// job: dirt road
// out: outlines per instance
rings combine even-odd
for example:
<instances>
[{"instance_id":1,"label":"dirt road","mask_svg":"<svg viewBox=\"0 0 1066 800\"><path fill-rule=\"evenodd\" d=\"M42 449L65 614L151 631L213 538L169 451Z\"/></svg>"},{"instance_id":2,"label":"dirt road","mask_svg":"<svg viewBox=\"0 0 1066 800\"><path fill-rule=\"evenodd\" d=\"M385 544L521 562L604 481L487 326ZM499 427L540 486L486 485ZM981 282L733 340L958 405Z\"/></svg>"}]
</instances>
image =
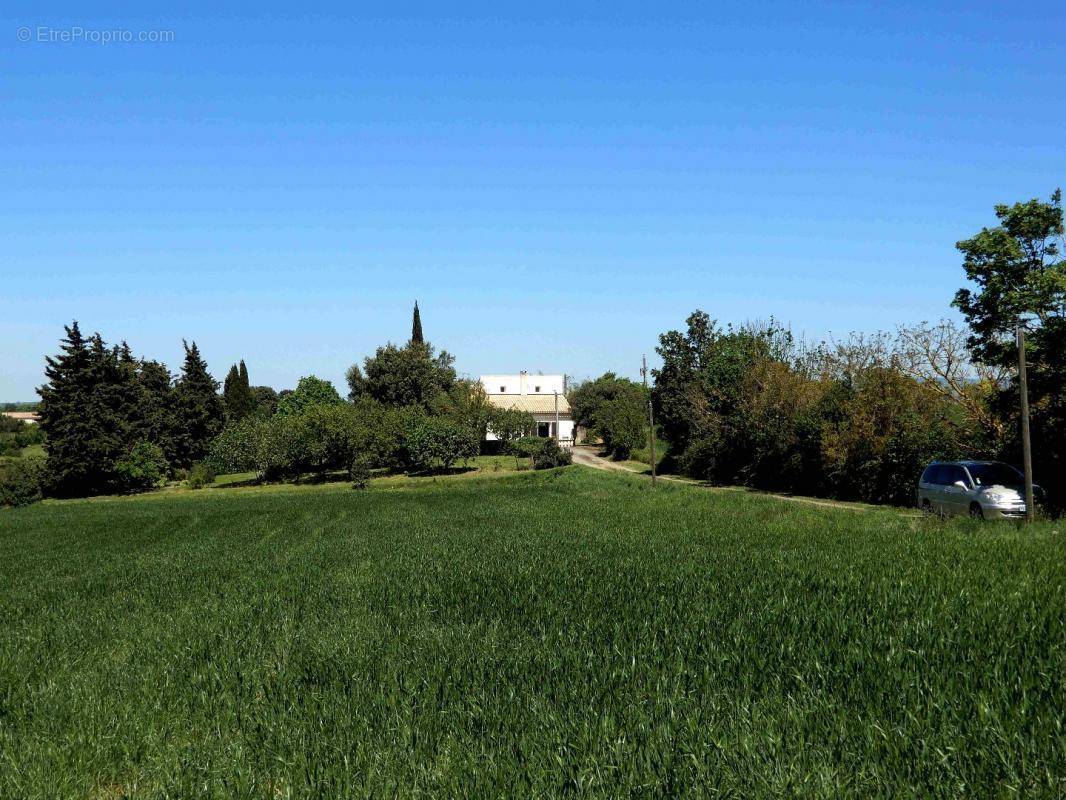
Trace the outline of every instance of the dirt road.
<instances>
[{"instance_id":1,"label":"dirt road","mask_svg":"<svg viewBox=\"0 0 1066 800\"><path fill-rule=\"evenodd\" d=\"M877 509L878 507L855 503L777 494L770 492L760 492L742 487L713 487L695 480L674 476L659 475L659 480L683 483L713 491L728 492L752 492L783 501L800 503L834 509L863 512ZM632 468L602 457L592 447L576 446L572 451L574 463L590 468L608 471L624 472L635 475L645 474Z\"/></svg>"}]
</instances>

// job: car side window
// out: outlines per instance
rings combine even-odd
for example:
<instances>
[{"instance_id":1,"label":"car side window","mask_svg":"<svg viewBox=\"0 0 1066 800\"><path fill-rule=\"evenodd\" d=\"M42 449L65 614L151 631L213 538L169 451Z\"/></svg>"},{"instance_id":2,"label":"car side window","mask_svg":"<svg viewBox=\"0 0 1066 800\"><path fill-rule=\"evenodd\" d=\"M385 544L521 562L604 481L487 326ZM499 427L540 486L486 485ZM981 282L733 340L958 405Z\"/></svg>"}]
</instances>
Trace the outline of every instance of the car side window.
<instances>
[{"instance_id":1,"label":"car side window","mask_svg":"<svg viewBox=\"0 0 1066 800\"><path fill-rule=\"evenodd\" d=\"M925 479L927 483L935 485L941 485L943 482L944 470L944 465L931 465L927 471L927 475Z\"/></svg>"},{"instance_id":2,"label":"car side window","mask_svg":"<svg viewBox=\"0 0 1066 800\"><path fill-rule=\"evenodd\" d=\"M931 465L926 468L921 477L920 482L928 484L936 484L937 472L939 468L938 465Z\"/></svg>"},{"instance_id":3,"label":"car side window","mask_svg":"<svg viewBox=\"0 0 1066 800\"><path fill-rule=\"evenodd\" d=\"M969 484L967 477L963 468L957 465L949 465L945 467L944 484L950 486L961 480L967 487Z\"/></svg>"}]
</instances>

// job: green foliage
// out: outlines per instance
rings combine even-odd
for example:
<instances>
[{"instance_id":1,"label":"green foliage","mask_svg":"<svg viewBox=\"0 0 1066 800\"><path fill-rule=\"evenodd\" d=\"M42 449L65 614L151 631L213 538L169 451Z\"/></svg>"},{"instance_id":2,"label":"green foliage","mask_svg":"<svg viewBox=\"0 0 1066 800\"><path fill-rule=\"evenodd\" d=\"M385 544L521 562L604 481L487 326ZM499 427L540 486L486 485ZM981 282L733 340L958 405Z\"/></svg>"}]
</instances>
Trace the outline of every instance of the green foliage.
<instances>
[{"instance_id":1,"label":"green foliage","mask_svg":"<svg viewBox=\"0 0 1066 800\"><path fill-rule=\"evenodd\" d=\"M422 422L424 415L418 410L386 408L369 399L355 404L346 403L309 405L300 413L278 414L268 419L250 417L228 426L214 441L208 463L219 473L254 471L260 480L295 479L306 473L323 474L330 471L348 470L355 459L362 458L373 468L395 469L409 464L405 438L407 431Z\"/></svg>"},{"instance_id":2,"label":"green foliage","mask_svg":"<svg viewBox=\"0 0 1066 800\"><path fill-rule=\"evenodd\" d=\"M673 331L659 337L663 368L654 372L656 414L681 471L713 482L884 503L910 504L921 469L932 459L972 455L977 433L962 408L933 385L903 374L879 338L854 338L835 347L797 351L787 330L775 324L721 330L701 311L690 316L686 333Z\"/></svg>"},{"instance_id":3,"label":"green foliage","mask_svg":"<svg viewBox=\"0 0 1066 800\"><path fill-rule=\"evenodd\" d=\"M117 488L122 491L132 492L143 491L158 487L165 481L168 469L168 465L162 448L155 443L142 441L135 444L129 452L116 461L114 468Z\"/></svg>"},{"instance_id":4,"label":"green foliage","mask_svg":"<svg viewBox=\"0 0 1066 800\"><path fill-rule=\"evenodd\" d=\"M115 482L114 465L132 443L129 439L124 414L129 408L131 372L126 363L120 361L117 349L107 349L98 333L87 340L81 334L78 324L74 322L67 330L60 355L46 358L46 384L38 390L41 396L40 425L48 439L48 454L45 479L47 492L60 496L73 496L98 493L111 487Z\"/></svg>"},{"instance_id":5,"label":"green foliage","mask_svg":"<svg viewBox=\"0 0 1066 800\"><path fill-rule=\"evenodd\" d=\"M414 344L421 345L425 343L424 340L419 308L416 300L414 307L412 321L412 332L410 341Z\"/></svg>"},{"instance_id":6,"label":"green foliage","mask_svg":"<svg viewBox=\"0 0 1066 800\"><path fill-rule=\"evenodd\" d=\"M483 441L490 425L497 415L499 409L489 403L485 392L480 382L460 379L455 381L451 388L439 394L431 405L433 414L445 417L473 432L479 442Z\"/></svg>"},{"instance_id":7,"label":"green foliage","mask_svg":"<svg viewBox=\"0 0 1066 800\"><path fill-rule=\"evenodd\" d=\"M257 409L257 401L248 382L248 372L245 363L242 359L238 365L231 366L224 383L223 390L223 399L226 411L227 421L238 421L251 414L255 413Z\"/></svg>"},{"instance_id":8,"label":"green foliage","mask_svg":"<svg viewBox=\"0 0 1066 800\"><path fill-rule=\"evenodd\" d=\"M509 452L513 443L524 437L528 437L536 430L537 424L533 414L516 409L494 408L491 413L488 424L494 434L503 444L503 452Z\"/></svg>"},{"instance_id":9,"label":"green foliage","mask_svg":"<svg viewBox=\"0 0 1066 800\"><path fill-rule=\"evenodd\" d=\"M250 388L250 392L253 402L253 412L256 416L264 418L275 415L279 399L278 394L273 388L265 386L255 386Z\"/></svg>"},{"instance_id":10,"label":"green foliage","mask_svg":"<svg viewBox=\"0 0 1066 800\"><path fill-rule=\"evenodd\" d=\"M529 460L529 466L533 466L534 460L536 456L541 450L544 440L536 436L523 436L515 440L507 443L507 451L514 456L518 465L520 459L524 458Z\"/></svg>"},{"instance_id":11,"label":"green foliage","mask_svg":"<svg viewBox=\"0 0 1066 800\"><path fill-rule=\"evenodd\" d=\"M1012 377L1010 386L1002 388L995 404L1011 435L1001 456L1016 463L1020 462L1019 401L1015 331L1020 319L1025 324L1034 473L1048 491L1052 506L1066 507L1066 292L1066 262L1060 249L1064 228L1061 194L1057 189L1047 203L1035 199L1012 205L997 205L995 211L999 224L955 245L964 256L963 270L976 287L959 289L953 302L966 319L971 331L969 344L979 362L1004 367Z\"/></svg>"},{"instance_id":12,"label":"green foliage","mask_svg":"<svg viewBox=\"0 0 1066 800\"><path fill-rule=\"evenodd\" d=\"M364 454L360 454L353 459L349 466L349 477L351 481L353 489L362 490L368 487L370 480L372 468L372 463L370 458Z\"/></svg>"},{"instance_id":13,"label":"green foliage","mask_svg":"<svg viewBox=\"0 0 1066 800\"><path fill-rule=\"evenodd\" d=\"M218 394L219 383L211 376L195 342L190 345L183 342L185 349L185 361L174 388L174 431L172 437L173 454L172 461L174 466L186 468L206 457L213 440L224 427L225 409L222 399Z\"/></svg>"},{"instance_id":14,"label":"green foliage","mask_svg":"<svg viewBox=\"0 0 1066 800\"><path fill-rule=\"evenodd\" d=\"M594 380L582 382L568 396L575 423L588 431L592 431L596 437L602 441L607 451L619 460L628 459L634 449L647 441L647 394L643 386L633 381L608 372Z\"/></svg>"},{"instance_id":15,"label":"green foliage","mask_svg":"<svg viewBox=\"0 0 1066 800\"><path fill-rule=\"evenodd\" d=\"M572 461L570 450L563 450L553 438L542 439L540 448L533 456L534 469L541 470L571 465Z\"/></svg>"},{"instance_id":16,"label":"green foliage","mask_svg":"<svg viewBox=\"0 0 1066 800\"><path fill-rule=\"evenodd\" d=\"M404 443L409 467L415 470L427 470L439 467L446 471L458 461L476 456L479 451L480 440L475 433L463 425L445 417L434 417L428 416L419 420L405 432Z\"/></svg>"},{"instance_id":17,"label":"green foliage","mask_svg":"<svg viewBox=\"0 0 1066 800\"><path fill-rule=\"evenodd\" d=\"M366 397L388 406L417 406L431 413L442 394L446 394L455 386L456 378L452 356L445 352L436 355L433 347L427 343L410 342L404 347L388 344L377 349L376 354L365 359L363 369L354 364L348 371L347 378L350 390L349 398L354 401Z\"/></svg>"},{"instance_id":18,"label":"green foliage","mask_svg":"<svg viewBox=\"0 0 1066 800\"><path fill-rule=\"evenodd\" d=\"M1066 771L1066 696L1063 541L1050 523L1028 528L916 519L889 511L837 511L735 492L721 493L603 473L574 469L353 492L341 486L178 493L106 503L79 501L0 512L0 581L9 605L0 634L0 675L4 688L0 796L321 797L703 797L1057 797Z\"/></svg>"},{"instance_id":19,"label":"green foliage","mask_svg":"<svg viewBox=\"0 0 1066 800\"><path fill-rule=\"evenodd\" d=\"M616 459L623 460L629 459L634 449L647 441L646 408L643 399L628 393L619 395L605 403L598 413L596 430L603 440L604 446Z\"/></svg>"},{"instance_id":20,"label":"green foliage","mask_svg":"<svg viewBox=\"0 0 1066 800\"><path fill-rule=\"evenodd\" d=\"M216 473L208 463L196 463L188 471L186 479L186 484L189 489L200 489L215 482L216 477Z\"/></svg>"},{"instance_id":21,"label":"green foliage","mask_svg":"<svg viewBox=\"0 0 1066 800\"><path fill-rule=\"evenodd\" d=\"M340 405L343 401L334 386L329 382L313 375L300 378L296 389L280 398L277 407L276 414L280 416L287 416L298 415L315 406L323 406Z\"/></svg>"},{"instance_id":22,"label":"green foliage","mask_svg":"<svg viewBox=\"0 0 1066 800\"><path fill-rule=\"evenodd\" d=\"M44 459L27 457L0 461L0 506L17 507L29 505L42 499L42 485L44 474Z\"/></svg>"}]
</instances>

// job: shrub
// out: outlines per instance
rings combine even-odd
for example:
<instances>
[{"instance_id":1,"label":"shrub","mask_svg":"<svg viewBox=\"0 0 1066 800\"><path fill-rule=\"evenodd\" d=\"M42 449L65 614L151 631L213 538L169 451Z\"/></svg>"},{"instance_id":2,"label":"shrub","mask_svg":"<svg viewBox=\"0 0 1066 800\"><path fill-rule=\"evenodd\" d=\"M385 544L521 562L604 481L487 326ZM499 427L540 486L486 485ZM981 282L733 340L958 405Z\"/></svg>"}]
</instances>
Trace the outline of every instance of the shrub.
<instances>
[{"instance_id":1,"label":"shrub","mask_svg":"<svg viewBox=\"0 0 1066 800\"><path fill-rule=\"evenodd\" d=\"M361 490L368 487L371 474L371 465L370 458L365 455L355 456L349 467L349 476L352 482L352 488Z\"/></svg>"},{"instance_id":2,"label":"shrub","mask_svg":"<svg viewBox=\"0 0 1066 800\"><path fill-rule=\"evenodd\" d=\"M596 430L602 434L605 446L617 460L624 460L629 458L633 450L647 441L644 410L639 397L627 394L618 396L604 404L599 411Z\"/></svg>"},{"instance_id":3,"label":"shrub","mask_svg":"<svg viewBox=\"0 0 1066 800\"><path fill-rule=\"evenodd\" d=\"M533 456L534 468L540 470L570 465L573 461L570 451L561 449L554 438L543 439L539 451Z\"/></svg>"},{"instance_id":4,"label":"shrub","mask_svg":"<svg viewBox=\"0 0 1066 800\"><path fill-rule=\"evenodd\" d=\"M543 440L541 438L533 436L525 436L508 443L508 450L515 456L517 468L521 468L523 466L519 463L519 459L524 458L529 459L529 466L532 466L533 460L536 455L541 449Z\"/></svg>"},{"instance_id":5,"label":"shrub","mask_svg":"<svg viewBox=\"0 0 1066 800\"><path fill-rule=\"evenodd\" d=\"M38 501L42 498L42 480L44 460L39 458L24 458L0 466L0 506L9 506L18 507L28 505Z\"/></svg>"},{"instance_id":6,"label":"shrub","mask_svg":"<svg viewBox=\"0 0 1066 800\"><path fill-rule=\"evenodd\" d=\"M15 434L15 441L18 447L22 448L38 444L43 444L45 440L44 432L39 425L26 424L22 424L22 427Z\"/></svg>"},{"instance_id":7,"label":"shrub","mask_svg":"<svg viewBox=\"0 0 1066 800\"><path fill-rule=\"evenodd\" d=\"M209 484L215 481L216 475L214 471L208 464L202 463L196 463L188 471L186 479L186 485L192 489L200 489Z\"/></svg>"},{"instance_id":8,"label":"shrub","mask_svg":"<svg viewBox=\"0 0 1066 800\"><path fill-rule=\"evenodd\" d=\"M119 489L126 491L142 491L157 487L163 483L168 471L168 464L161 447L153 442L140 441L133 446L127 455L115 462L114 471Z\"/></svg>"},{"instance_id":9,"label":"shrub","mask_svg":"<svg viewBox=\"0 0 1066 800\"><path fill-rule=\"evenodd\" d=\"M476 456L479 451L479 441L475 433L464 426L444 417L426 417L412 426L405 436L405 447L410 467L417 469L429 469L436 466L446 470L460 460Z\"/></svg>"}]
</instances>

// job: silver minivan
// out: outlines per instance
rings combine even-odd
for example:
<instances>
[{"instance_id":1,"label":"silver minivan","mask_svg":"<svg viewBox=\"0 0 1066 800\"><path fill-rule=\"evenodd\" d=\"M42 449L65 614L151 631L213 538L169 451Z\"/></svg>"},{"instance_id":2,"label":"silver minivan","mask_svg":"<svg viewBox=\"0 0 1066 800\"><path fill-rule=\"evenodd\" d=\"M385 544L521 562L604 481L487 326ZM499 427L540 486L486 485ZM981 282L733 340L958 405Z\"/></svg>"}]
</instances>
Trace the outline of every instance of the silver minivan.
<instances>
[{"instance_id":1,"label":"silver minivan","mask_svg":"<svg viewBox=\"0 0 1066 800\"><path fill-rule=\"evenodd\" d=\"M924 511L945 516L964 515L987 519L1016 519L1025 517L1024 478L1019 471L1005 463L988 461L958 461L954 462L933 462L924 471L919 481L916 504Z\"/></svg>"}]
</instances>

